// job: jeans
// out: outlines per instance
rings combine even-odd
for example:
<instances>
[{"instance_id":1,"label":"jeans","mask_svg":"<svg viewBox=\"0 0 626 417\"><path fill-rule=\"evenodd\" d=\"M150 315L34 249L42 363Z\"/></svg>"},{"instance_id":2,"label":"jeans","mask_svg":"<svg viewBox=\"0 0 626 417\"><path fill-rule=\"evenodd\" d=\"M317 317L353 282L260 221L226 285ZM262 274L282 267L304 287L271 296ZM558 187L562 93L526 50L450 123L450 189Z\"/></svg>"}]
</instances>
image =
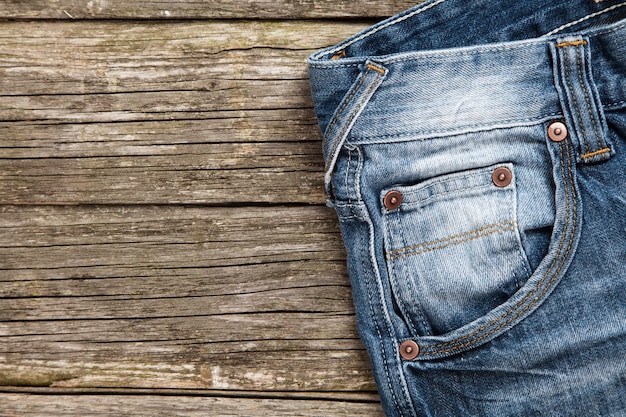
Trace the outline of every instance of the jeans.
<instances>
[{"instance_id":1,"label":"jeans","mask_svg":"<svg viewBox=\"0 0 626 417\"><path fill-rule=\"evenodd\" d=\"M607 0L430 0L311 56L308 61L313 102L323 136L326 192L338 215L346 249L360 335L368 352L385 414L393 416L626 416L626 2Z\"/></svg>"}]
</instances>

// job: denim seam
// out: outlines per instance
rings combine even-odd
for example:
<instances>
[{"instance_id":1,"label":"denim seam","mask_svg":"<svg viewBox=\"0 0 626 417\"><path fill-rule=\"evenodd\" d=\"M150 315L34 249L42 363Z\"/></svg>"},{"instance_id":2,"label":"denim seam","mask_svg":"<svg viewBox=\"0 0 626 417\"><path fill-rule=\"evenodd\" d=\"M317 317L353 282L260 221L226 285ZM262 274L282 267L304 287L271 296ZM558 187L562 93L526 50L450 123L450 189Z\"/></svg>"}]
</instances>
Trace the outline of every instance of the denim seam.
<instances>
[{"instance_id":1,"label":"denim seam","mask_svg":"<svg viewBox=\"0 0 626 417\"><path fill-rule=\"evenodd\" d=\"M426 242L419 244L394 250L387 252L387 259L392 260L433 250L447 247L455 244L459 244L473 239L491 234L500 231L510 230L512 226L516 226L516 221L508 221L489 225L466 232L444 238ZM448 244L424 249L420 251L414 251L417 249L427 247L437 243L451 242ZM472 235L479 233L474 237L473 237L459 241L457 239ZM509 228L501 229L505 226L510 226ZM493 228L495 230L486 231Z\"/></svg>"},{"instance_id":2,"label":"denim seam","mask_svg":"<svg viewBox=\"0 0 626 417\"><path fill-rule=\"evenodd\" d=\"M622 101L617 102L604 105L603 107L606 109L608 108L612 110L613 108L617 109L621 107L622 105L626 104L626 100L622 100Z\"/></svg>"},{"instance_id":3,"label":"denim seam","mask_svg":"<svg viewBox=\"0 0 626 417\"><path fill-rule=\"evenodd\" d=\"M436 193L425 198L415 201L407 202L403 203L403 206L409 208L417 206L421 206L435 199L439 198L443 196L455 196L466 192L471 190L480 189L495 188L492 182L491 184L482 184L471 186L466 187L468 188L460 188L452 190ZM412 192L407 192L405 195L417 194L420 191L414 191ZM464 178L470 178L469 177L461 177ZM440 183L436 183L432 185L439 184Z\"/></svg>"},{"instance_id":4,"label":"denim seam","mask_svg":"<svg viewBox=\"0 0 626 417\"><path fill-rule=\"evenodd\" d=\"M341 68L356 67L362 65L362 62L353 63L347 64L348 63L342 64L330 63L330 62L326 64L322 62L320 63L310 63L308 68L329 69Z\"/></svg>"},{"instance_id":5,"label":"denim seam","mask_svg":"<svg viewBox=\"0 0 626 417\"><path fill-rule=\"evenodd\" d=\"M504 314L473 332L467 335L452 341L433 345L428 348L435 348L453 345L458 345L449 348L433 351L425 351L420 356L429 356L461 349L471 346L488 337L502 328L513 322L538 302L552 286L559 274L571 250L574 238L574 231L577 226L577 199L571 169L572 171L569 155L569 147L566 140L565 142L568 170L571 185L568 187L565 175L565 168L563 162L563 145L559 145L561 164L562 178L564 186L565 196L565 220L563 228L563 235L556 255L544 276L532 291ZM479 337L461 345L459 343L482 332L513 313L518 308L537 292L538 288L544 283L556 263L560 258L560 265L541 293L537 296L520 311L514 316L502 323L497 327ZM569 197L568 188L571 187L573 204L573 225L569 231L570 236L567 248L565 254L561 255L565 238L569 228Z\"/></svg>"},{"instance_id":6,"label":"denim seam","mask_svg":"<svg viewBox=\"0 0 626 417\"><path fill-rule=\"evenodd\" d=\"M470 178L487 176L486 173L492 171L495 167L491 167L479 168L475 170L468 171L462 175L452 175L448 178L433 181L418 190L408 190L402 193L405 198L406 197L411 195L420 193L423 191L442 184L451 183ZM403 206L426 201L432 197L443 194L452 193L452 192L484 187L493 184L490 177L487 181L482 177L483 182L475 185L459 187L451 190L439 192L419 201L403 204ZM496 164L497 166L502 164Z\"/></svg>"},{"instance_id":7,"label":"denim seam","mask_svg":"<svg viewBox=\"0 0 626 417\"><path fill-rule=\"evenodd\" d=\"M587 20L616 9L626 5L626 2L625 2L607 8L597 12L588 15L582 18L572 22L570 22L555 29L545 34L544 36L551 36L562 31L563 30L576 25L583 22Z\"/></svg>"},{"instance_id":8,"label":"denim seam","mask_svg":"<svg viewBox=\"0 0 626 417\"><path fill-rule=\"evenodd\" d=\"M425 11L430 9L447 0L438 0L431 4L420 8L414 11L389 22L373 28L369 31L353 39L339 45L334 49L327 51L323 51L323 54L320 54L316 57L320 58L323 56L329 55L342 50L353 44L362 40L380 31L396 24L403 21L411 18Z\"/></svg>"},{"instance_id":9,"label":"denim seam","mask_svg":"<svg viewBox=\"0 0 626 417\"><path fill-rule=\"evenodd\" d=\"M483 52L498 52L524 48L528 47L528 43L535 45L540 45L535 41L538 39L547 38L557 33L565 27L560 27L558 31L552 31L536 39L529 42L523 42L518 45L503 46L497 47L481 46L478 50L464 51L453 51L453 56L462 55L475 55ZM442 55L449 56L450 50L445 50L429 54L424 51L418 51L419 56L413 57L401 57L393 58L393 54L389 59L383 59L381 55L375 57L381 58L381 63L392 63L406 61L413 61L425 59L431 59ZM324 62L326 61L317 62L313 61L308 66L312 68L329 69L360 66L363 62L341 64L334 62ZM594 30L586 32L593 37L612 33L622 29L626 23L602 30ZM324 52L324 54L315 56L314 59L321 59L321 57L340 50L350 45L343 44L334 50ZM626 2L611 7L602 11L602 13L607 12L626 5ZM374 56L364 56L360 59L373 58ZM588 17L595 17L595 13ZM571 23L581 23L577 21Z\"/></svg>"},{"instance_id":10,"label":"denim seam","mask_svg":"<svg viewBox=\"0 0 626 417\"><path fill-rule=\"evenodd\" d=\"M344 184L346 195L347 193L348 204L352 203L351 195L349 186L350 168L351 161L352 157L352 151L348 151L348 158L345 177L345 184Z\"/></svg>"},{"instance_id":11,"label":"denim seam","mask_svg":"<svg viewBox=\"0 0 626 417\"><path fill-rule=\"evenodd\" d=\"M361 99L347 119L344 127L338 136L339 138L343 137L347 130L351 125L353 120L359 112L362 102L368 99L368 94L378 88L378 81L384 74L376 71L378 74L375 80L371 84L369 89ZM368 65L366 69L362 75L359 83L355 89L346 101L334 119L333 124L334 125L338 119L341 113L352 100L354 96L361 87L362 86L368 72L372 70ZM330 153L331 160L333 159L338 146L341 140L336 140ZM330 134L331 129L330 126L327 135ZM324 140L328 140L328 136L326 136Z\"/></svg>"},{"instance_id":12,"label":"denim seam","mask_svg":"<svg viewBox=\"0 0 626 417\"><path fill-rule=\"evenodd\" d=\"M357 165L354 178L354 183L353 185L355 189L355 193L358 201L363 201L360 185L361 183L361 175L363 164L363 156L360 147L355 147L356 152L358 157L357 161Z\"/></svg>"},{"instance_id":13,"label":"denim seam","mask_svg":"<svg viewBox=\"0 0 626 417\"><path fill-rule=\"evenodd\" d=\"M512 194L510 208L510 218L513 219L514 224L514 228L513 232L518 248L517 254L520 259L525 275L525 281L532 276L532 269L525 249L522 243L521 234L517 221L518 219L518 192L516 187ZM516 288L520 288L518 276L517 272L513 272ZM517 177L514 176L511 183L515 186L517 183Z\"/></svg>"},{"instance_id":14,"label":"denim seam","mask_svg":"<svg viewBox=\"0 0 626 417\"><path fill-rule=\"evenodd\" d=\"M515 226L511 226L507 228L500 228L486 232L458 241L452 241L449 243L442 245L424 249L417 251L413 251L393 256L389 259L393 260L405 257L418 255L427 252L445 248L456 245L464 243L483 237L491 235L497 233L506 231L515 230Z\"/></svg>"},{"instance_id":15,"label":"denim seam","mask_svg":"<svg viewBox=\"0 0 626 417\"><path fill-rule=\"evenodd\" d=\"M376 318L376 313L373 304L373 297L370 280L365 280L368 290L367 292L370 309L370 313L381 345L381 354L383 361L383 366L385 370L385 374L387 381L387 385L394 404L401 417L405 416L398 402L390 377L390 373L384 341L385 340L382 336L380 327ZM374 236L373 224L372 223L368 216L367 222L369 230L369 243L368 247L369 251L368 256L375 272L375 276L380 277L380 272L375 261L374 250L373 246ZM385 307L385 314L387 309L385 299L382 295L379 298L383 307ZM393 337L391 328L388 323L387 328L387 334ZM382 291L381 284L379 281L379 291Z\"/></svg>"},{"instance_id":16,"label":"denim seam","mask_svg":"<svg viewBox=\"0 0 626 417\"><path fill-rule=\"evenodd\" d=\"M399 296L399 294L395 294L395 298L402 314L405 319L410 330L414 334L418 333L415 324L404 303ZM395 264L390 262L388 266L390 270L390 283L395 282L395 278L397 275ZM424 317L420 314L419 314L422 325L424 330L428 329ZM392 291L398 287L393 285L391 287ZM403 242L405 241L402 232L401 237ZM387 230L387 227L384 228Z\"/></svg>"},{"instance_id":17,"label":"denim seam","mask_svg":"<svg viewBox=\"0 0 626 417\"><path fill-rule=\"evenodd\" d=\"M399 233L400 238L402 245L406 245L406 237L404 232L405 228L401 227L400 211L396 210L394 213L389 216L390 221L398 225L397 229ZM403 301L398 301L398 305L402 313L406 319L411 331L416 332L416 326ZM391 267L393 274L391 278L395 283L397 275L395 272L394 264L391 264ZM399 289L401 285L396 285L391 287ZM421 318L422 324L426 324L423 318ZM390 244L392 240L390 236L388 240ZM389 228L385 227L385 231L388 232ZM397 300L400 300L400 297L396 297Z\"/></svg>"},{"instance_id":18,"label":"denim seam","mask_svg":"<svg viewBox=\"0 0 626 417\"><path fill-rule=\"evenodd\" d=\"M583 78L583 64L580 51L581 48L576 48L578 71L579 80L581 84L581 87L584 93L587 107L594 131L599 149L603 147L598 129L592 109L589 94L585 85ZM587 44L586 41L582 46Z\"/></svg>"},{"instance_id":19,"label":"denim seam","mask_svg":"<svg viewBox=\"0 0 626 417\"><path fill-rule=\"evenodd\" d=\"M528 48L528 44L533 42L522 42L519 44L504 46L482 46L479 48L473 48L467 51L461 50L450 51L449 49L446 49L429 53L425 51L418 51L418 56L406 56L406 52L398 56L391 55L385 56L368 56L358 57L359 62L355 62L340 64L329 62L326 64L323 62L309 64L311 68L330 69L345 67L352 67L361 65L363 60L370 58L376 58L378 62L385 64L392 64L401 62L416 61L422 61L425 59L433 60L440 57L444 62L449 62L451 57L455 58L459 56L465 56L470 57L483 54L483 53L500 52ZM416 52L409 52L410 55Z\"/></svg>"},{"instance_id":20,"label":"denim seam","mask_svg":"<svg viewBox=\"0 0 626 417\"><path fill-rule=\"evenodd\" d=\"M407 307L398 293L395 298L399 307L409 326L413 334L417 334L415 323ZM412 307L413 314L418 316L424 333L427 335L431 335L431 328L427 323L425 316L418 302L416 300L416 305ZM401 227L400 212L397 211L390 216L389 215L390 221L394 222L398 225L397 229L399 232L402 244L405 245L407 241L404 232L405 228ZM390 276L390 280L395 282L395 278L397 275L395 272L395 262L388 262L388 264L394 273ZM400 285L396 285L394 288L400 288ZM385 230L387 231L390 229L385 226Z\"/></svg>"},{"instance_id":21,"label":"denim seam","mask_svg":"<svg viewBox=\"0 0 626 417\"><path fill-rule=\"evenodd\" d=\"M351 215L353 216L339 216L339 219L343 220L354 219L360 219L360 217L356 215Z\"/></svg>"},{"instance_id":22,"label":"denim seam","mask_svg":"<svg viewBox=\"0 0 626 417\"><path fill-rule=\"evenodd\" d=\"M494 127L493 122L487 123L463 126L459 129L471 129L480 128L471 132L464 130L452 133L448 130L435 129L426 131L420 131L412 133L404 133L376 136L352 137L351 143L356 144L381 144L387 142L379 139L407 138L398 142L416 140L410 135L432 135L439 134L443 136L455 136L478 132L487 131L510 128L505 126L499 127ZM498 122L503 124L510 123L534 122L535 123L519 125L514 127L529 126L539 124L561 115L561 113L551 113L546 115L534 118L505 120ZM418 140L427 140L441 136L429 136Z\"/></svg>"},{"instance_id":23,"label":"denim seam","mask_svg":"<svg viewBox=\"0 0 626 417\"><path fill-rule=\"evenodd\" d=\"M565 76L573 105L572 107L578 121L578 125L582 132L580 136L584 143L585 153L589 153L589 147L586 138L586 131L582 119L576 96L573 85L571 79L569 64L569 58L566 51L560 55L564 62Z\"/></svg>"},{"instance_id":24,"label":"denim seam","mask_svg":"<svg viewBox=\"0 0 626 417\"><path fill-rule=\"evenodd\" d=\"M365 81L365 76L368 70L368 68L361 78L359 82L348 98L347 98L338 111L335 115L328 128L324 137L324 141L328 140L328 138L331 132L345 108L352 102L352 100ZM334 147L332 154L334 153L335 149Z\"/></svg>"}]
</instances>

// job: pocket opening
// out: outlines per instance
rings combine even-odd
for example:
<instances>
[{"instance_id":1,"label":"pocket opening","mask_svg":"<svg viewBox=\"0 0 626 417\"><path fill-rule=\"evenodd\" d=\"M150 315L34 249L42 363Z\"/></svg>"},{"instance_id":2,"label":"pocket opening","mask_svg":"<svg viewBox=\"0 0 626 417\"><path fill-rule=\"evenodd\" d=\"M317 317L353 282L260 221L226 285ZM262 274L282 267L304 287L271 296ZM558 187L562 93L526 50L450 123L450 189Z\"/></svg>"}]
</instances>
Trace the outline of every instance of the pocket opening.
<instances>
[{"instance_id":1,"label":"pocket opening","mask_svg":"<svg viewBox=\"0 0 626 417\"><path fill-rule=\"evenodd\" d=\"M443 334L454 330L482 316L507 300L532 273L522 245L517 223L516 190L513 163L502 163L493 166L445 175L413 185L392 188L403 194L402 204L395 210L383 209L384 244L389 275L396 300L405 319L422 333ZM492 174L497 168L506 168L513 174L513 180L505 186L494 185ZM380 193L382 198L391 188Z\"/></svg>"}]
</instances>

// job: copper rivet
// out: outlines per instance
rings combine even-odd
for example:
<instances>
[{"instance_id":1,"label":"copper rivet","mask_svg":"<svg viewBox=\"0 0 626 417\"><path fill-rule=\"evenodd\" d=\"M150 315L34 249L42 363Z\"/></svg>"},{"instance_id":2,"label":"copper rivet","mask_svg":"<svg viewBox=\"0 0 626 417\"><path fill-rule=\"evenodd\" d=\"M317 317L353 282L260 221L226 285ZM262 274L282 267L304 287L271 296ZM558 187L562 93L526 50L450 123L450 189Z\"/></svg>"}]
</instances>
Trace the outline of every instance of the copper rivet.
<instances>
[{"instance_id":1,"label":"copper rivet","mask_svg":"<svg viewBox=\"0 0 626 417\"><path fill-rule=\"evenodd\" d=\"M403 358L407 360L411 360L416 358L419 354L419 347L416 342L411 340L403 342L400 346L400 353Z\"/></svg>"},{"instance_id":2,"label":"copper rivet","mask_svg":"<svg viewBox=\"0 0 626 417\"><path fill-rule=\"evenodd\" d=\"M495 185L499 187L506 187L511 183L512 179L512 173L508 168L504 167L499 167L494 170L492 176L492 180Z\"/></svg>"},{"instance_id":3,"label":"copper rivet","mask_svg":"<svg viewBox=\"0 0 626 417\"><path fill-rule=\"evenodd\" d=\"M387 193L384 198L384 206L389 210L394 210L398 208L402 203L402 195L399 191L393 190Z\"/></svg>"},{"instance_id":4,"label":"copper rivet","mask_svg":"<svg viewBox=\"0 0 626 417\"><path fill-rule=\"evenodd\" d=\"M551 140L557 142L564 140L567 136L567 129L565 125L560 122L553 122L548 128L548 135Z\"/></svg>"}]
</instances>

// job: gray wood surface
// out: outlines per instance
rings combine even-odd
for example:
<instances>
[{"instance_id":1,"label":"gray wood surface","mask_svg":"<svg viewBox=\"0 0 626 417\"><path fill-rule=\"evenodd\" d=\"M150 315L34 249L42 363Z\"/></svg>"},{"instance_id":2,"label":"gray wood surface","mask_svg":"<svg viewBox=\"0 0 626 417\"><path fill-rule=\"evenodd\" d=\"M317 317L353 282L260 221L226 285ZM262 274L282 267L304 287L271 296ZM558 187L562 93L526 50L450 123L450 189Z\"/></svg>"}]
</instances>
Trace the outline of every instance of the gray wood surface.
<instances>
[{"instance_id":1,"label":"gray wood surface","mask_svg":"<svg viewBox=\"0 0 626 417\"><path fill-rule=\"evenodd\" d=\"M173 19L226 18L275 19L332 18L387 17L414 5L417 1L356 2L343 0L336 1L330 0L280 0L276 1L260 0L241 1L229 0L194 0L162 1L146 0L118 1L96 0L85 1L81 0L7 0L0 7L3 16L15 18L62 19L91 19L95 18L120 19Z\"/></svg>"},{"instance_id":2,"label":"gray wood surface","mask_svg":"<svg viewBox=\"0 0 626 417\"><path fill-rule=\"evenodd\" d=\"M312 110L305 59L313 50L338 41L364 25L321 22L256 22L128 23L106 22L13 22L0 25L4 50L0 63L4 75L0 79L0 113L5 121L0 123L0 172L0 203L68 203L113 204L140 203L320 203L324 202L319 133Z\"/></svg>"},{"instance_id":3,"label":"gray wood surface","mask_svg":"<svg viewBox=\"0 0 626 417\"><path fill-rule=\"evenodd\" d=\"M312 109L305 58L314 50L333 44L372 23L351 18L383 17L411 6L403 3L291 2L165 2L8 1L0 5L0 37L0 369L0 416L114 415L135 416L382 416L366 353L357 335L343 245L334 212L324 206L321 140Z\"/></svg>"},{"instance_id":4,"label":"gray wood surface","mask_svg":"<svg viewBox=\"0 0 626 417\"><path fill-rule=\"evenodd\" d=\"M105 395L65 395L45 396L33 394L6 394L0 397L0 407L10 411L2 416L11 417L93 417L107 415L135 417L245 417L250 416L295 417L313 417L326 416L349 417L384 417L377 403L334 400L245 398L188 396L126 395L109 396Z\"/></svg>"}]
</instances>

